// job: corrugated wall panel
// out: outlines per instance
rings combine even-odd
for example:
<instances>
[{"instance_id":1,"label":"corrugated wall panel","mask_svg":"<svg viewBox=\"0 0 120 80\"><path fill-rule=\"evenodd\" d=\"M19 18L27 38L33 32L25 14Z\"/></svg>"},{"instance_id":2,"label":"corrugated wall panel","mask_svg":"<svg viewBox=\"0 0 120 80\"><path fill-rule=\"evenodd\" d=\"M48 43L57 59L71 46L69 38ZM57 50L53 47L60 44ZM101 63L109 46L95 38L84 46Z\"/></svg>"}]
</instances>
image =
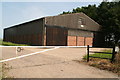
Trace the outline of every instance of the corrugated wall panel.
<instances>
[{"instance_id":1,"label":"corrugated wall panel","mask_svg":"<svg viewBox=\"0 0 120 80\"><path fill-rule=\"evenodd\" d=\"M46 45L49 46L66 46L67 44L67 30L66 29L58 28L46 27Z\"/></svg>"},{"instance_id":2,"label":"corrugated wall panel","mask_svg":"<svg viewBox=\"0 0 120 80\"><path fill-rule=\"evenodd\" d=\"M17 43L23 44L38 45L42 45L42 44L41 40L42 42L41 38L42 39L44 24L44 18L43 18L41 19L40 19L29 22L18 25L8 28L4 29L4 41L7 41ZM39 37L40 39L39 40L41 41L38 41L38 39ZM41 36L38 36L39 35Z\"/></svg>"},{"instance_id":3,"label":"corrugated wall panel","mask_svg":"<svg viewBox=\"0 0 120 80\"><path fill-rule=\"evenodd\" d=\"M78 30L70 30L72 29L68 30L68 35L71 36L75 36L88 37L94 37L94 36L93 32L84 31Z\"/></svg>"}]
</instances>

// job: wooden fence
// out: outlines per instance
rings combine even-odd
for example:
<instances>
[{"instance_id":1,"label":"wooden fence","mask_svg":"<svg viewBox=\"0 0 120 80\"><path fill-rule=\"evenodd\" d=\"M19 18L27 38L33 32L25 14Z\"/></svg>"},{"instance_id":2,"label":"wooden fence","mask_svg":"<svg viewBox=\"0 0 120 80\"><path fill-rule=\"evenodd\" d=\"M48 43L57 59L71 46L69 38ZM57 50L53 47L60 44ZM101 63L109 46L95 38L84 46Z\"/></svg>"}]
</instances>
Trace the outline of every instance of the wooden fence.
<instances>
[{"instance_id":1,"label":"wooden fence","mask_svg":"<svg viewBox=\"0 0 120 80\"><path fill-rule=\"evenodd\" d=\"M112 49L112 52L111 53L107 52L102 52L104 51L98 52L97 53L98 55L99 53L102 54L112 54L112 58L110 59L111 61L112 63L114 61L115 55L116 54L115 49L115 45ZM97 52L91 51L90 50L90 48L96 48L94 47L90 47L88 44L87 46L87 62L89 62L89 58L91 57L96 58L100 58L102 57L100 57L90 56L90 52L94 53L95 53ZM108 59L110 58L103 58L101 59ZM98 48L100 47L95 47Z\"/></svg>"}]
</instances>

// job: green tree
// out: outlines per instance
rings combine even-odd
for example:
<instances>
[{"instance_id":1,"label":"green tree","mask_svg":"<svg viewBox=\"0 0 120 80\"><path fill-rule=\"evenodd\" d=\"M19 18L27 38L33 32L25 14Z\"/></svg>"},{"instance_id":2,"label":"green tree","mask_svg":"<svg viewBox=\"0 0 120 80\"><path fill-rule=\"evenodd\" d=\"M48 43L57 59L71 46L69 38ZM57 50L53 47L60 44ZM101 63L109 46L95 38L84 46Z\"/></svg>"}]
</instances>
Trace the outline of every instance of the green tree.
<instances>
[{"instance_id":1,"label":"green tree","mask_svg":"<svg viewBox=\"0 0 120 80\"><path fill-rule=\"evenodd\" d=\"M118 2L109 2L106 1L102 2L97 8L96 5L90 5L83 7L77 7L77 8L72 10L72 12L63 12L63 14L74 13L78 13L82 12L84 13L100 24L102 27L101 32L104 33L106 46L112 46L116 44L120 43L120 1Z\"/></svg>"},{"instance_id":2,"label":"green tree","mask_svg":"<svg viewBox=\"0 0 120 80\"><path fill-rule=\"evenodd\" d=\"M98 14L98 18L97 22L101 25L102 25L102 31L104 34L106 38L105 39L105 40L108 44L107 45L111 46L115 44L119 44L118 43L120 39L120 21L119 17L120 17L119 13L120 11L119 6L120 8L120 2L103 2L98 6L97 10L99 11Z\"/></svg>"}]
</instances>

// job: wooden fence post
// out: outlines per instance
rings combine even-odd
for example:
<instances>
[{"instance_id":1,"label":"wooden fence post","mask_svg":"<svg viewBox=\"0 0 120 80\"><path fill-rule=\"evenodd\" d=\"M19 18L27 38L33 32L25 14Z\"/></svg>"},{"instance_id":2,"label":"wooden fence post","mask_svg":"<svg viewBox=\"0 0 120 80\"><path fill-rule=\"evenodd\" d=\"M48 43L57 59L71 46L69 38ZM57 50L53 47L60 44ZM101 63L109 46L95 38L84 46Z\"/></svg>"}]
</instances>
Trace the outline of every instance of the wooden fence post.
<instances>
[{"instance_id":1,"label":"wooden fence post","mask_svg":"<svg viewBox=\"0 0 120 80\"><path fill-rule=\"evenodd\" d=\"M87 62L89 62L89 45L87 45Z\"/></svg>"},{"instance_id":2,"label":"wooden fence post","mask_svg":"<svg viewBox=\"0 0 120 80\"><path fill-rule=\"evenodd\" d=\"M112 57L111 62L113 62L115 57L115 47L114 45L112 53Z\"/></svg>"}]
</instances>

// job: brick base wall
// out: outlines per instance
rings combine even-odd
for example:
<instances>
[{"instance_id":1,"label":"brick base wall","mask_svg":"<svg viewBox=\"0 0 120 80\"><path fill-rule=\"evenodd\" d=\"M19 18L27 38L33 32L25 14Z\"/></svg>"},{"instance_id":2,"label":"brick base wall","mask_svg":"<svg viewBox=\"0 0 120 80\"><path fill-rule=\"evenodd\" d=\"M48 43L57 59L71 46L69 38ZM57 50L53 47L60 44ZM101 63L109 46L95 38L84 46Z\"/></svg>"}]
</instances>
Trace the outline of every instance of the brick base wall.
<instances>
[{"instance_id":1,"label":"brick base wall","mask_svg":"<svg viewBox=\"0 0 120 80\"><path fill-rule=\"evenodd\" d=\"M85 46L89 45L92 46L93 38L89 37L85 37L75 36L68 36L67 42L67 46Z\"/></svg>"},{"instance_id":2,"label":"brick base wall","mask_svg":"<svg viewBox=\"0 0 120 80\"><path fill-rule=\"evenodd\" d=\"M90 37L86 37L85 40L85 46L90 45L88 46L92 46L93 40L94 39Z\"/></svg>"},{"instance_id":3,"label":"brick base wall","mask_svg":"<svg viewBox=\"0 0 120 80\"><path fill-rule=\"evenodd\" d=\"M68 38L67 42L67 45L70 46L76 46L76 36L68 36L67 40Z\"/></svg>"},{"instance_id":4,"label":"brick base wall","mask_svg":"<svg viewBox=\"0 0 120 80\"><path fill-rule=\"evenodd\" d=\"M84 37L77 37L77 46L84 46L85 45L84 42Z\"/></svg>"}]
</instances>

